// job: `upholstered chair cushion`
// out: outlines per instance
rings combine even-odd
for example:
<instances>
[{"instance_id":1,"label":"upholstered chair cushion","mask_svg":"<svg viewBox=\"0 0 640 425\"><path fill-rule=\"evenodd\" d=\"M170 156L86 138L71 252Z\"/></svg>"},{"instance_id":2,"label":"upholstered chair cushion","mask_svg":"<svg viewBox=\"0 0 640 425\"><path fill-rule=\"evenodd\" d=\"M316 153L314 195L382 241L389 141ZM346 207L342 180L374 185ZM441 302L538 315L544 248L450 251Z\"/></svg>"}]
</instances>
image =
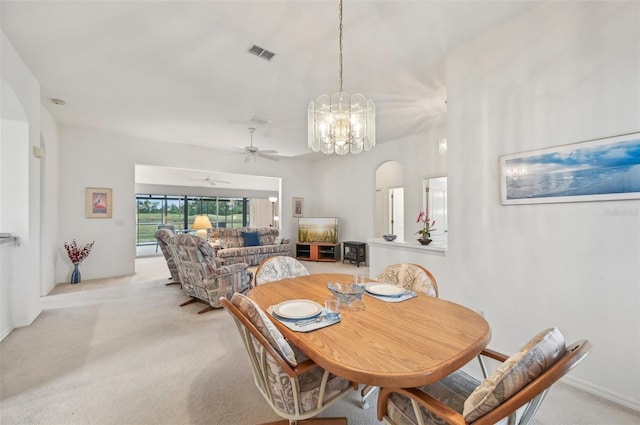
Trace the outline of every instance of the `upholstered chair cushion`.
<instances>
[{"instance_id":1,"label":"upholstered chair cushion","mask_svg":"<svg viewBox=\"0 0 640 425\"><path fill-rule=\"evenodd\" d=\"M550 328L538 334L515 354L509 358L477 388L470 395L464 404L463 417L467 422L471 422L486 414L505 401L518 391L525 386L550 367L564 354L566 349L565 340L561 332L556 328Z\"/></svg>"},{"instance_id":2,"label":"upholstered chair cushion","mask_svg":"<svg viewBox=\"0 0 640 425\"><path fill-rule=\"evenodd\" d=\"M296 366L297 362L295 354L292 348L284 337L271 321L261 308L252 300L242 294L236 293L231 297L231 303L239 309L268 341L275 350L279 352L286 361L292 366Z\"/></svg>"},{"instance_id":3,"label":"upholstered chair cushion","mask_svg":"<svg viewBox=\"0 0 640 425\"><path fill-rule=\"evenodd\" d=\"M481 382L464 372L459 370L437 382L424 386L418 388L432 397L442 402L462 415L465 401L474 390ZM415 411L409 398L402 396L397 393L392 393L389 398L387 408L387 416L391 419L395 425L416 425L420 423L416 418ZM442 425L446 423L444 420L429 410L419 405L419 412L423 425ZM509 422L510 418L506 417L497 422L495 425L507 425L515 423L519 423L528 404L527 403L516 411L515 416L515 422Z\"/></svg>"},{"instance_id":4,"label":"upholstered chair cushion","mask_svg":"<svg viewBox=\"0 0 640 425\"><path fill-rule=\"evenodd\" d=\"M459 413L462 413L465 400L481 382L462 371L457 371L437 382L418 388L422 391L451 407ZM416 417L414 409L410 399L396 393L392 393L389 398L387 408L387 414L394 424L401 425L415 425L419 423ZM420 407L420 412L424 424L440 425L445 423L442 419L427 409Z\"/></svg>"},{"instance_id":5,"label":"upholstered chair cushion","mask_svg":"<svg viewBox=\"0 0 640 425\"><path fill-rule=\"evenodd\" d=\"M376 277L376 281L389 283L401 286L405 289L412 291L425 293L430 296L437 297L437 292L431 279L423 269L413 264L405 263L400 264L395 264L387 267Z\"/></svg>"},{"instance_id":6,"label":"upholstered chair cushion","mask_svg":"<svg viewBox=\"0 0 640 425\"><path fill-rule=\"evenodd\" d=\"M293 257L281 256L276 256L264 260L256 271L256 285L297 276L304 276L309 275L309 273L305 266L299 261Z\"/></svg>"}]
</instances>

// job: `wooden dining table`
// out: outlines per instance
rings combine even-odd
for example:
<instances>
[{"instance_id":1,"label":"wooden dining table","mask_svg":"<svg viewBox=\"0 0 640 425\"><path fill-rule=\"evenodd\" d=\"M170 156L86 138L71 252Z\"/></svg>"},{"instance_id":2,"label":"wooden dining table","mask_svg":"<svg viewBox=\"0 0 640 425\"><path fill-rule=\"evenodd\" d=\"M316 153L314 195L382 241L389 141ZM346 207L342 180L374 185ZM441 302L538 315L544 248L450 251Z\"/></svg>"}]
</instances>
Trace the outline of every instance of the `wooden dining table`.
<instances>
[{"instance_id":1,"label":"wooden dining table","mask_svg":"<svg viewBox=\"0 0 640 425\"><path fill-rule=\"evenodd\" d=\"M399 302L386 302L365 294L361 296L365 307L365 311L353 311L342 309L340 323L309 332L292 331L273 316L273 322L283 335L319 365L334 374L359 383L377 386L402 388L419 386L437 381L463 366L480 353L487 345L491 336L490 327L484 318L469 308L452 302L418 293L416 297ZM253 287L248 296L266 311L271 307L285 301L297 299L312 300L324 306L324 299L331 294L327 287L328 282L352 283L353 275L332 273L294 277Z\"/></svg>"}]
</instances>

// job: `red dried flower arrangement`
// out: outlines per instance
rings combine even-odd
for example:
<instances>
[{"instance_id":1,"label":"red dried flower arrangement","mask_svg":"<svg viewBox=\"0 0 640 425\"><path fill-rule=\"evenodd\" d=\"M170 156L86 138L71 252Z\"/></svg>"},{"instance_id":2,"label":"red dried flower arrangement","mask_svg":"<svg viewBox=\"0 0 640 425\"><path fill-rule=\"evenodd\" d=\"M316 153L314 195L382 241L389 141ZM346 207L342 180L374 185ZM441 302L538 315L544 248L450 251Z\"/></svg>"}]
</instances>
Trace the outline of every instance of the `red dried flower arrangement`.
<instances>
[{"instance_id":1,"label":"red dried flower arrangement","mask_svg":"<svg viewBox=\"0 0 640 425\"><path fill-rule=\"evenodd\" d=\"M82 262L89 254L93 246L95 241L90 242L92 243L87 244L80 248L77 244L74 238L71 243L64 242L66 243L64 245L70 260L73 264L78 264Z\"/></svg>"}]
</instances>

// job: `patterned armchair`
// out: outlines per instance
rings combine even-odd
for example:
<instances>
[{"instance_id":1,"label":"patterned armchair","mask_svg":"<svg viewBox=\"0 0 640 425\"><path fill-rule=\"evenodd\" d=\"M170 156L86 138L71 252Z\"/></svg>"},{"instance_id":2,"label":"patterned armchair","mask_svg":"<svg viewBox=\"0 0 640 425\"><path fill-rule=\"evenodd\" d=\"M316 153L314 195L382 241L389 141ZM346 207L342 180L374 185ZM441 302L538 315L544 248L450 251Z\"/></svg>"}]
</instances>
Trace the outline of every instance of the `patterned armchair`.
<instances>
[{"instance_id":1,"label":"patterned armchair","mask_svg":"<svg viewBox=\"0 0 640 425\"><path fill-rule=\"evenodd\" d=\"M433 275L425 268L416 264L404 263L406 264L396 264L386 267L376 278L377 281L398 285L408 290L416 292L421 292L434 297L438 297L439 293L437 283Z\"/></svg>"},{"instance_id":2,"label":"patterned armchair","mask_svg":"<svg viewBox=\"0 0 640 425\"><path fill-rule=\"evenodd\" d=\"M230 301L225 298L220 300L226 310L232 315L248 353L254 376L254 381L260 392L276 413L287 420L281 422L290 424L316 416L332 404L347 394L351 388L356 388L356 384L334 375L317 365L296 347L289 344L262 309L250 299L241 294L234 294ZM333 423L346 424L346 418L326 419L323 423Z\"/></svg>"},{"instance_id":3,"label":"patterned armchair","mask_svg":"<svg viewBox=\"0 0 640 425\"><path fill-rule=\"evenodd\" d=\"M249 290L251 281L251 273L247 271L248 265L243 263L219 266L215 260L215 253L205 240L195 235L185 234L178 234L171 239L175 260L184 292L192 299L181 305L185 305L198 301L206 303L210 306L198 312L199 314L222 306L219 298L224 297L230 298L236 292L245 293Z\"/></svg>"},{"instance_id":4,"label":"patterned armchair","mask_svg":"<svg viewBox=\"0 0 640 425\"><path fill-rule=\"evenodd\" d=\"M268 258L262 261L256 270L255 275L255 286L295 276L307 276L309 273L305 266L299 261L293 257L281 256L277 256Z\"/></svg>"},{"instance_id":5,"label":"patterned armchair","mask_svg":"<svg viewBox=\"0 0 640 425\"><path fill-rule=\"evenodd\" d=\"M424 425L448 423L461 425L504 424L524 425L530 422L552 385L580 362L590 352L590 342L583 340L566 347L564 338L557 328L551 328L540 333L511 357L489 350L484 350L480 355L503 363L487 378L486 367L481 360L481 364L485 379L481 382L464 372L459 370L435 383L416 388L400 389L386 388L382 389L378 400L378 418L390 425Z\"/></svg>"},{"instance_id":6,"label":"patterned armchair","mask_svg":"<svg viewBox=\"0 0 640 425\"><path fill-rule=\"evenodd\" d=\"M167 265L169 269L172 282L167 283L167 285L176 284L181 284L180 279L177 267L175 262L173 256L169 243L171 239L175 236L174 232L168 228L160 228L155 232L155 237L157 241L157 245L160 246L162 252L166 261Z\"/></svg>"}]
</instances>

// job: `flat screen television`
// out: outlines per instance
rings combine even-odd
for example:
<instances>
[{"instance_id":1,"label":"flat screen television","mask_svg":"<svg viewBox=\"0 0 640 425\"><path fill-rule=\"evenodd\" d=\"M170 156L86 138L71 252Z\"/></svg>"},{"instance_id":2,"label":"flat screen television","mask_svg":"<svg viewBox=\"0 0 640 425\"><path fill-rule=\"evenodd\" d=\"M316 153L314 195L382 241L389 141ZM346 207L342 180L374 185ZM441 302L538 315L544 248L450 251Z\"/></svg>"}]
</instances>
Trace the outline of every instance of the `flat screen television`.
<instances>
[{"instance_id":1,"label":"flat screen television","mask_svg":"<svg viewBox=\"0 0 640 425\"><path fill-rule=\"evenodd\" d=\"M313 242L338 243L338 217L300 217L298 221L298 242Z\"/></svg>"}]
</instances>

